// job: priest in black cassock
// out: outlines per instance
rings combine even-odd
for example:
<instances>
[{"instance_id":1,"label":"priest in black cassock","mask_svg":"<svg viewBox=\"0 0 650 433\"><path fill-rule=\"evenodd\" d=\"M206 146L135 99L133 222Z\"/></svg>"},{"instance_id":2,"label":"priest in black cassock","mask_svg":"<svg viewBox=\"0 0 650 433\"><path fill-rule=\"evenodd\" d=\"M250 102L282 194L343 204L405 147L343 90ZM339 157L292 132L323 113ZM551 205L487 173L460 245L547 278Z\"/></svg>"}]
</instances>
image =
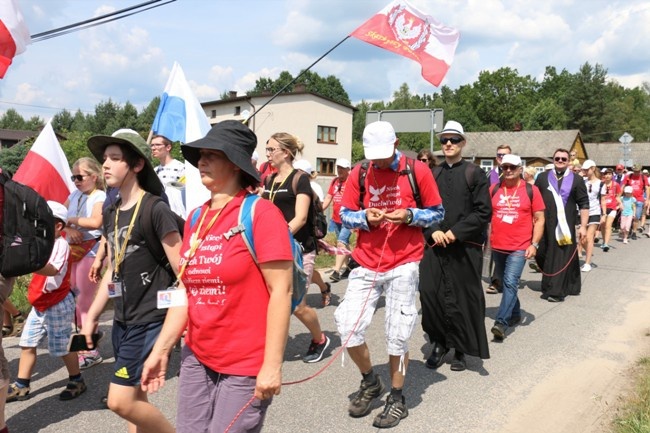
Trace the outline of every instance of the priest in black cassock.
<instances>
[{"instance_id":1,"label":"priest in black cassock","mask_svg":"<svg viewBox=\"0 0 650 433\"><path fill-rule=\"evenodd\" d=\"M577 249L577 243L586 236L586 230L589 214L589 199L585 183L582 177L573 173L569 167L569 151L565 149L557 149L554 154L554 169L539 174L534 184L539 188L546 206L545 213L545 230L536 257L536 261L542 272L542 298L552 302L561 302L569 295L579 295L581 290L581 279ZM580 226L577 239L575 228L579 222Z\"/></svg>"},{"instance_id":2,"label":"priest in black cassock","mask_svg":"<svg viewBox=\"0 0 650 433\"><path fill-rule=\"evenodd\" d=\"M451 348L456 349L450 368L454 371L466 370L465 354L485 359L490 358L485 325L485 301L481 278L483 246L492 211L488 180L485 174L478 166L462 159L462 150L467 141L462 125L454 121L448 121L439 136L445 161L432 169L435 177L445 210L445 217L442 222L424 230L427 247L423 258L420 263L420 281L419 285L422 309L422 325L433 346L431 354L425 363L428 368L436 369L443 363L444 357Z\"/></svg>"}]
</instances>

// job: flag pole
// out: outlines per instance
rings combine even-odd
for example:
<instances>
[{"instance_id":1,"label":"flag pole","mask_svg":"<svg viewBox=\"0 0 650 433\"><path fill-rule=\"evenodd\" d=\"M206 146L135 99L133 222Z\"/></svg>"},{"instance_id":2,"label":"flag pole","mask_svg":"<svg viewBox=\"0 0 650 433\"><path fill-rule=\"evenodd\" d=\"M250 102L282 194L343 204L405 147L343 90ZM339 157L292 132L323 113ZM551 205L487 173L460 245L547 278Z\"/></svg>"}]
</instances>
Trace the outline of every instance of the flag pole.
<instances>
[{"instance_id":1,"label":"flag pole","mask_svg":"<svg viewBox=\"0 0 650 433\"><path fill-rule=\"evenodd\" d=\"M308 71L321 60L325 57L349 38L350 38L350 34L340 41L320 57L309 66L305 69L297 76L276 93L266 102L260 107L253 112L247 119L242 122L247 125L249 121L261 110L265 107L290 86L293 84Z\"/></svg>"}]
</instances>

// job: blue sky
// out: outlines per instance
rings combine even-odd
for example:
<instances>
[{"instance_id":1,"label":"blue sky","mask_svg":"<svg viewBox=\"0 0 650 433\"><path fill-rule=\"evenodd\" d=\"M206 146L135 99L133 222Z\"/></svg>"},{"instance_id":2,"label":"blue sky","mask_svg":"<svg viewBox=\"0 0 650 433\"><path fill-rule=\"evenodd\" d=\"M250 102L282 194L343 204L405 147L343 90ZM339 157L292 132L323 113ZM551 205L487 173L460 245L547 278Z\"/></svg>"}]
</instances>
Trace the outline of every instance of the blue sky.
<instances>
[{"instance_id":1,"label":"blue sky","mask_svg":"<svg viewBox=\"0 0 650 433\"><path fill-rule=\"evenodd\" d=\"M13 107L26 118L35 115L48 119L63 108L93 112L95 105L110 98L120 104L130 101L139 109L161 94L174 61L180 63L199 101L215 100L223 91L236 90L241 94L252 87L260 76L276 78L283 69L297 74L387 4L390 0L178 0L174 3L114 22L29 45L26 52L16 58L0 85L0 113ZM548 65L574 72L585 62L600 63L608 69L610 77L627 87L634 87L650 81L650 26L650 4L645 0L610 1L548 0L542 2L493 0L411 0L411 4L445 24L460 29L461 36L453 65L443 83L453 88L474 82L482 70L493 70L507 66L540 79ZM349 39L312 69L323 76L333 74L341 80L353 103L363 100L389 100L402 83L406 82L414 94L432 93L439 89L422 79L417 63L354 39ZM145 0L19 0L30 31L34 34L140 3Z\"/></svg>"}]
</instances>

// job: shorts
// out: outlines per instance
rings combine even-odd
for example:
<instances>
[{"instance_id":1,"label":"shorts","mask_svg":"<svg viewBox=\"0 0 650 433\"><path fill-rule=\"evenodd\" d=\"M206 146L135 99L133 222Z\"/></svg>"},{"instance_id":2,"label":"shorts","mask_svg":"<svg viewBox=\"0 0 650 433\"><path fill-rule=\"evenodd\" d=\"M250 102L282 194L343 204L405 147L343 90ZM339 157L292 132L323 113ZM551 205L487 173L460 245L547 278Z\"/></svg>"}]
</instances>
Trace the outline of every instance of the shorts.
<instances>
[{"instance_id":1,"label":"shorts","mask_svg":"<svg viewBox=\"0 0 650 433\"><path fill-rule=\"evenodd\" d=\"M632 224L633 216L631 215L629 216L621 216L620 221L620 229L626 231L630 231Z\"/></svg>"},{"instance_id":2,"label":"shorts","mask_svg":"<svg viewBox=\"0 0 650 433\"><path fill-rule=\"evenodd\" d=\"M235 423L230 427L230 431L254 433L261 431L266 412L273 399L262 400L254 399L251 404L247 405L254 393L257 378L249 376L241 376L221 374L210 369L198 360L188 346L183 346L181 353L181 366L177 394L177 406L176 429L177 433L212 432L222 432L227 430L231 422L237 417ZM240 415L241 408L246 408Z\"/></svg>"},{"instance_id":3,"label":"shorts","mask_svg":"<svg viewBox=\"0 0 650 433\"><path fill-rule=\"evenodd\" d=\"M114 373L111 379L111 383L123 386L138 386L140 382L144 363L149 355L162 329L163 321L143 324L136 324L128 325L114 320L112 330L112 342L115 359L114 368Z\"/></svg>"},{"instance_id":4,"label":"shorts","mask_svg":"<svg viewBox=\"0 0 650 433\"><path fill-rule=\"evenodd\" d=\"M643 201L637 201L636 204L636 210L635 219L638 220L643 216L644 204L646 203Z\"/></svg>"},{"instance_id":5,"label":"shorts","mask_svg":"<svg viewBox=\"0 0 650 433\"><path fill-rule=\"evenodd\" d=\"M338 223L332 220L330 220L328 227L328 232L334 232L337 236L337 241L347 247L349 246L349 242L351 235L351 230L346 227L341 223Z\"/></svg>"},{"instance_id":6,"label":"shorts","mask_svg":"<svg viewBox=\"0 0 650 433\"><path fill-rule=\"evenodd\" d=\"M608 218L616 218L617 212L617 210L615 209L607 209L607 213L606 214Z\"/></svg>"},{"instance_id":7,"label":"shorts","mask_svg":"<svg viewBox=\"0 0 650 433\"><path fill-rule=\"evenodd\" d=\"M415 327L418 317L418 312L416 306L416 299L419 281L419 262L411 262L399 266L389 271L380 273L361 267L353 269L349 276L349 283L343 300L335 312L335 319L343 344L347 347L355 347L365 343L365 333L372 320L380 296L385 293L386 302L385 311L385 334L388 354L392 356L401 356L408 352L408 341Z\"/></svg>"},{"instance_id":8,"label":"shorts","mask_svg":"<svg viewBox=\"0 0 650 433\"><path fill-rule=\"evenodd\" d=\"M601 221L601 215L589 215L588 221L588 225L599 225Z\"/></svg>"},{"instance_id":9,"label":"shorts","mask_svg":"<svg viewBox=\"0 0 650 433\"><path fill-rule=\"evenodd\" d=\"M302 254L303 264L303 269L307 275L307 283L306 292L308 291L311 284L314 270L316 251L311 252Z\"/></svg>"},{"instance_id":10,"label":"shorts","mask_svg":"<svg viewBox=\"0 0 650 433\"><path fill-rule=\"evenodd\" d=\"M13 289L15 278L6 278L0 274L0 317L3 317L4 313L3 304L9 297ZM7 360L2 347L2 334L0 334L0 387L9 382L10 376Z\"/></svg>"},{"instance_id":11,"label":"shorts","mask_svg":"<svg viewBox=\"0 0 650 433\"><path fill-rule=\"evenodd\" d=\"M42 312L32 308L25 322L19 343L19 347L30 348L36 348L46 335L48 338L48 349L51 356L60 357L68 354L68 345L72 332L71 324L73 323L75 311L75 302L73 294L70 292L63 300Z\"/></svg>"}]
</instances>

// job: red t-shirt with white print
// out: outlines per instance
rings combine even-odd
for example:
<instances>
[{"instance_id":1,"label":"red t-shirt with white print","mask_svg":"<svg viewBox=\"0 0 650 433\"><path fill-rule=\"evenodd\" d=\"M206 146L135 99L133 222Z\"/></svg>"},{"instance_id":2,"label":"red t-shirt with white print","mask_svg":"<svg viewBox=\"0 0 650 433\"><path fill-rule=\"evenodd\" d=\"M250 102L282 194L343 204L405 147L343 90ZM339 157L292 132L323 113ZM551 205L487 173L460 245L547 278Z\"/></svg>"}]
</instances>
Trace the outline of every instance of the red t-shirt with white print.
<instances>
[{"instance_id":1,"label":"red t-shirt with white print","mask_svg":"<svg viewBox=\"0 0 650 433\"><path fill-rule=\"evenodd\" d=\"M507 188L503 182L496 193L492 194L495 184L490 189L492 204L491 235L490 237L491 247L496 250L507 251L525 250L531 244L533 228L533 216L534 212L542 211L546 208L540 192L536 186L532 185L533 191L533 199L531 204L526 188L526 182L521 180L518 187Z\"/></svg>"}]
</instances>

